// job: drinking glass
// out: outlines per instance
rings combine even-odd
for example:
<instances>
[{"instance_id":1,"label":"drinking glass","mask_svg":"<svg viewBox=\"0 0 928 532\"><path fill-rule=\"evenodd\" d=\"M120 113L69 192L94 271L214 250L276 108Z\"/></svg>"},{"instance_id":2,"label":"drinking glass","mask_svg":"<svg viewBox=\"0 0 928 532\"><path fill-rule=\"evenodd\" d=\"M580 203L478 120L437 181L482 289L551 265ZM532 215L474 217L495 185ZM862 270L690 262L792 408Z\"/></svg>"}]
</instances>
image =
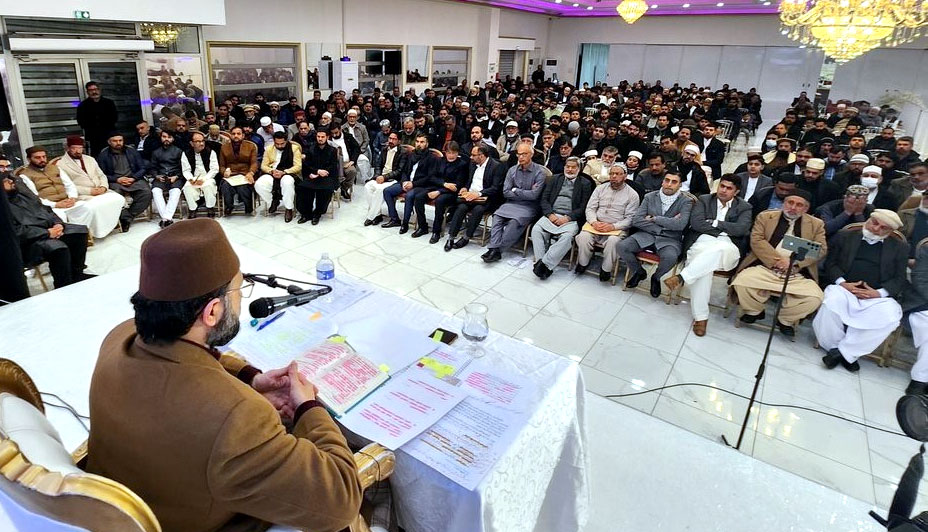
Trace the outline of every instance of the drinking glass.
<instances>
[{"instance_id":1,"label":"drinking glass","mask_svg":"<svg viewBox=\"0 0 928 532\"><path fill-rule=\"evenodd\" d=\"M473 357L478 358L484 356L485 352L479 343L485 340L489 332L489 327L487 319L488 308L486 305L478 303L472 303L465 306L465 315L462 330L462 334L469 342L468 346L463 350Z\"/></svg>"}]
</instances>

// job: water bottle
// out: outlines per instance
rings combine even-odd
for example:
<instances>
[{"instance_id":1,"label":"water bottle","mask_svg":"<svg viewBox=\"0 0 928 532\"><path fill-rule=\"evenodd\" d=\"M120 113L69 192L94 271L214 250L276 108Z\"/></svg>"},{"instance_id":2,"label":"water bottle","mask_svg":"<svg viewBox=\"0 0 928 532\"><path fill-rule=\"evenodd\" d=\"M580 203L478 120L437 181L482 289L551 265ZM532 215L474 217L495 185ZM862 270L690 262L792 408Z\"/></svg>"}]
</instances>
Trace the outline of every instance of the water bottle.
<instances>
[{"instance_id":1,"label":"water bottle","mask_svg":"<svg viewBox=\"0 0 928 532\"><path fill-rule=\"evenodd\" d=\"M317 280L322 281L330 280L334 279L335 275L334 265L333 261L329 258L328 253L322 253L320 260L317 262L316 267Z\"/></svg>"}]
</instances>

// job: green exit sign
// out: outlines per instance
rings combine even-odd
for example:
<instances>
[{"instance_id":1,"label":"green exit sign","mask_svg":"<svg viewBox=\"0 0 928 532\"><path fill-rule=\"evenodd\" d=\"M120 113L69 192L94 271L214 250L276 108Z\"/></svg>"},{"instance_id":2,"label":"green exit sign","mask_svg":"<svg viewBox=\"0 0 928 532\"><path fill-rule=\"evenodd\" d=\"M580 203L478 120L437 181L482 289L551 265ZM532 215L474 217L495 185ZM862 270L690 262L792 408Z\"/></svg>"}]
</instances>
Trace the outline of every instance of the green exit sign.
<instances>
[{"instance_id":1,"label":"green exit sign","mask_svg":"<svg viewBox=\"0 0 928 532\"><path fill-rule=\"evenodd\" d=\"M89 11L81 10L75 10L73 13L74 18L77 19L86 20L90 19L90 13Z\"/></svg>"}]
</instances>

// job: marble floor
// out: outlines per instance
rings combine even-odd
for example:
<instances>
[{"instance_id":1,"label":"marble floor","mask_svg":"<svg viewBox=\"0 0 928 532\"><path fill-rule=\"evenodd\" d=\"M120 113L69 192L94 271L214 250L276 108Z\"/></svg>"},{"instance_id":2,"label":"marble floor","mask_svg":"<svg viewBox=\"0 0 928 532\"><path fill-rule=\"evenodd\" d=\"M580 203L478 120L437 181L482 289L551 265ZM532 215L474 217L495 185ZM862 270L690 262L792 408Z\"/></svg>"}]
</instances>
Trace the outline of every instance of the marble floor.
<instances>
[{"instance_id":1,"label":"marble floor","mask_svg":"<svg viewBox=\"0 0 928 532\"><path fill-rule=\"evenodd\" d=\"M441 243L429 246L427 237L416 239L377 227L362 227L364 190L358 186L354 203L342 203L333 220L326 216L319 225L284 223L281 215L272 218L235 216L218 219L231 240L311 275L322 252L328 252L337 269L452 314L461 313L465 304L475 301L489 305L491 328L580 362L588 391L601 396L634 392L687 381L709 384L749 396L766 339L765 330L735 327L714 309L705 338L691 335L688 303L670 306L641 292L626 292L591 275L577 275L561 267L545 282L537 279L520 253L508 252L498 264L486 265L478 257L484 250L475 244L446 254ZM756 405L740 452L815 482L870 505L888 508L895 486L917 444L905 438L811 412ZM906 372L863 361L859 374L824 370L819 359L822 353L813 349L811 329L804 325L795 344L775 336L766 374L757 397L764 402L808 406L897 432L893 406L909 381ZM724 392L702 387L680 387L601 403L596 408L632 408L717 442L722 434L735 442L748 401ZM159 229L154 222L137 222L129 232L97 240L87 257L90 272L107 273L137 262L140 243ZM725 167L732 167L744 159L743 142L734 147ZM607 441L617 440L626 429L616 426L599 431ZM928 481L924 481L920 506L928 506ZM722 294L724 287L719 279L713 290Z\"/></svg>"}]
</instances>

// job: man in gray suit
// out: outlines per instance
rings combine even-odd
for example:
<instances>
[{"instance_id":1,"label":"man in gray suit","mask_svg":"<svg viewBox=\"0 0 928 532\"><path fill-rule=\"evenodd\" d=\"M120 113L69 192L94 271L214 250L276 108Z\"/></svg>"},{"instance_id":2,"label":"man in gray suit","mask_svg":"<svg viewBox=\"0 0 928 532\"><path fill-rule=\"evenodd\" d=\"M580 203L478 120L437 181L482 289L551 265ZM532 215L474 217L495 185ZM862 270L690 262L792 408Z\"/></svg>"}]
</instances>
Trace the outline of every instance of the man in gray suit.
<instances>
[{"instance_id":1,"label":"man in gray suit","mask_svg":"<svg viewBox=\"0 0 928 532\"><path fill-rule=\"evenodd\" d=\"M719 180L717 193L701 195L695 203L690 218L691 229L687 237L688 248L686 265L680 273L665 280L665 284L672 292L685 284L689 287L692 314L694 319L693 331L696 336L705 336L709 313L709 300L714 270L729 271L737 266L743 249L747 246L746 238L751 231L752 219L752 207L748 202L738 197L740 181L734 174L725 174Z\"/></svg>"},{"instance_id":2,"label":"man in gray suit","mask_svg":"<svg viewBox=\"0 0 928 532\"><path fill-rule=\"evenodd\" d=\"M924 244L917 247L915 251L915 264L911 271L910 282L902 304L911 328L914 346L918 349L917 359L911 370L911 380L905 392L907 394L921 395L928 394L928 245Z\"/></svg>"},{"instance_id":3,"label":"man in gray suit","mask_svg":"<svg viewBox=\"0 0 928 532\"><path fill-rule=\"evenodd\" d=\"M682 182L681 176L673 171L668 171L664 176L661 189L646 194L633 219L632 226L638 230L619 243L618 252L631 274L625 288L636 288L640 282L646 278L646 274L635 254L643 249L650 248L655 249L660 258L658 266L651 279L650 293L653 298L659 297L661 292L660 278L670 270L677 261L682 251L683 232L688 225L693 204L693 197L680 190Z\"/></svg>"},{"instance_id":4,"label":"man in gray suit","mask_svg":"<svg viewBox=\"0 0 928 532\"><path fill-rule=\"evenodd\" d=\"M540 213L540 199L545 183L545 176L541 166L531 161L535 150L530 142L523 141L518 143L516 150L518 164L509 169L506 175L503 188L504 204L497 209L494 215L487 252L480 256L485 263L496 262L502 258L501 250L511 248L522 236L526 227L537 219Z\"/></svg>"}]
</instances>

